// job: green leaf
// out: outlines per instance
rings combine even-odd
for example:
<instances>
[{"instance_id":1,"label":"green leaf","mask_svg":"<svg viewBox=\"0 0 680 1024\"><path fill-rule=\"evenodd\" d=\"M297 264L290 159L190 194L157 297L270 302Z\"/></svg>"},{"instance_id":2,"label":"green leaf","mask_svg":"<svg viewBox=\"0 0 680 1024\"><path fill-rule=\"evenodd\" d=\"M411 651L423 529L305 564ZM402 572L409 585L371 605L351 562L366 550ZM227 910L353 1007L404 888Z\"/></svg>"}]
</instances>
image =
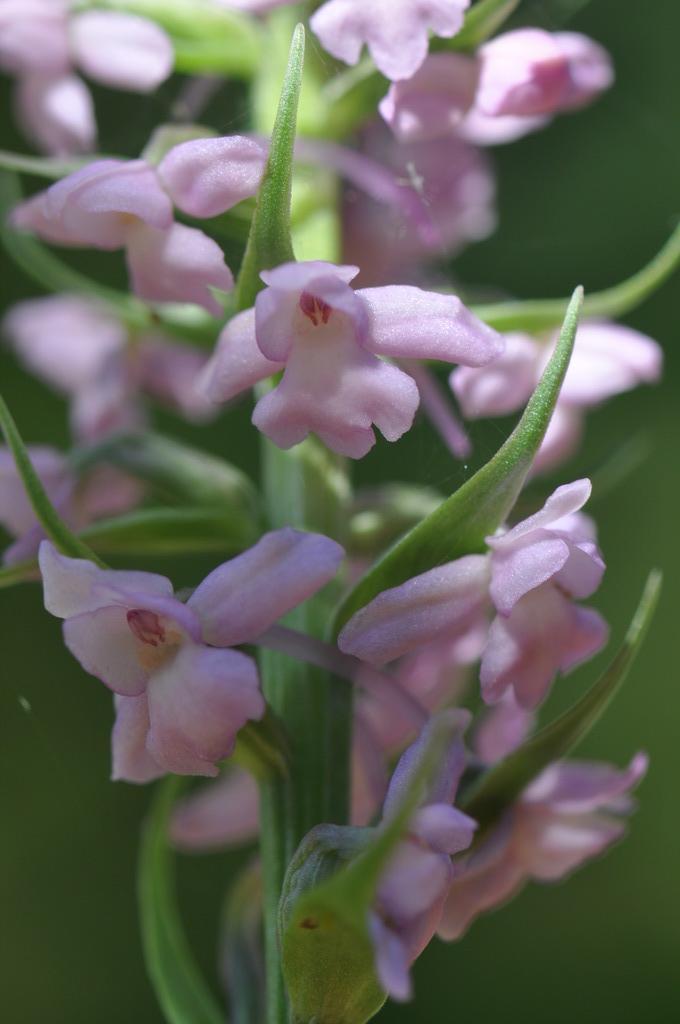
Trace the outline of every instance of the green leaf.
<instances>
[{"instance_id":1,"label":"green leaf","mask_svg":"<svg viewBox=\"0 0 680 1024\"><path fill-rule=\"evenodd\" d=\"M0 428L11 451L19 474L34 512L47 535L61 552L71 557L88 559L99 565L103 564L91 550L65 524L52 505L34 468L14 420L3 398L0 394Z\"/></svg>"},{"instance_id":2,"label":"green leaf","mask_svg":"<svg viewBox=\"0 0 680 1024\"><path fill-rule=\"evenodd\" d=\"M211 552L238 553L256 541L259 534L251 521L246 523L239 517L230 515L230 509L195 507L191 508L146 508L118 517L99 521L79 532L78 536L89 543L96 552L105 555L146 555L191 554Z\"/></svg>"},{"instance_id":3,"label":"green leaf","mask_svg":"<svg viewBox=\"0 0 680 1024\"><path fill-rule=\"evenodd\" d=\"M483 827L493 823L508 805L550 764L565 757L591 730L620 689L639 651L654 614L659 598L662 577L660 572L655 570L649 576L638 607L629 628L622 646L609 666L587 693L566 712L540 731L478 780L462 801L462 808Z\"/></svg>"},{"instance_id":4,"label":"green leaf","mask_svg":"<svg viewBox=\"0 0 680 1024\"><path fill-rule=\"evenodd\" d=\"M172 860L167 840L168 823L174 801L184 780L172 776L159 785L155 795L150 817L145 827L141 842L138 873L138 893L143 951L148 974L166 1020L170 1024L225 1024L225 1015L200 974L183 931L176 902Z\"/></svg>"},{"instance_id":5,"label":"green leaf","mask_svg":"<svg viewBox=\"0 0 680 1024\"><path fill-rule=\"evenodd\" d=\"M13 207L21 200L22 196L17 176L7 171L0 172L0 239L7 253L26 274L49 291L79 293L101 301L110 306L113 312L131 328L142 330L151 326L151 314L147 307L136 297L99 284L67 265L28 233L16 231L9 225L8 216Z\"/></svg>"},{"instance_id":6,"label":"green leaf","mask_svg":"<svg viewBox=\"0 0 680 1024\"><path fill-rule=\"evenodd\" d=\"M257 294L264 286L259 276L261 271L294 260L290 229L293 160L298 106L300 96L304 61L305 33L302 25L298 25L294 33L271 140L269 155L259 192L247 246L237 283L235 309L241 310L251 307Z\"/></svg>"},{"instance_id":7,"label":"green leaf","mask_svg":"<svg viewBox=\"0 0 680 1024\"><path fill-rule=\"evenodd\" d=\"M71 464L79 473L103 462L110 464L152 485L166 500L196 507L219 507L232 521L236 530L238 517L242 521L237 529L247 535L259 522L258 498L254 486L245 474L223 459L156 433L118 434L98 444L77 450L71 455Z\"/></svg>"},{"instance_id":8,"label":"green leaf","mask_svg":"<svg viewBox=\"0 0 680 1024\"><path fill-rule=\"evenodd\" d=\"M493 35L514 12L520 4L520 0L480 0L467 13L463 27L459 33L451 39L438 39L433 42L431 50L441 50L472 51Z\"/></svg>"},{"instance_id":9,"label":"green leaf","mask_svg":"<svg viewBox=\"0 0 680 1024\"><path fill-rule=\"evenodd\" d=\"M361 852L346 866L299 897L292 907L286 907L284 917L286 925L282 938L284 970L296 1021L330 1020L342 1024L363 1024L377 1012L386 1000L374 970L374 950L369 931L369 915L381 876L422 800L451 740L452 727L458 729L454 716L445 712L432 720L429 741L394 813L382 828L374 830L371 839L361 841ZM363 830L345 828L337 831L347 834L350 840ZM291 865L299 874L300 853L304 853L305 842ZM326 829L332 834L333 826L321 826L316 832Z\"/></svg>"},{"instance_id":10,"label":"green leaf","mask_svg":"<svg viewBox=\"0 0 680 1024\"><path fill-rule=\"evenodd\" d=\"M334 626L336 635L351 616L380 593L436 566L469 554L485 551L485 538L500 526L513 506L548 427L571 356L583 296L582 289L577 288L566 312L559 341L538 385L514 431L492 459L435 510L410 531L378 561L348 594L337 613Z\"/></svg>"},{"instance_id":11,"label":"green leaf","mask_svg":"<svg viewBox=\"0 0 680 1024\"><path fill-rule=\"evenodd\" d=\"M620 317L636 308L659 288L680 267L680 223L663 247L646 266L626 280L610 288L589 294L585 299L582 314L586 318ZM566 299L542 299L538 300L515 300L493 304L471 305L472 312L489 325L502 332L515 330L538 331L553 328L559 324Z\"/></svg>"}]
</instances>

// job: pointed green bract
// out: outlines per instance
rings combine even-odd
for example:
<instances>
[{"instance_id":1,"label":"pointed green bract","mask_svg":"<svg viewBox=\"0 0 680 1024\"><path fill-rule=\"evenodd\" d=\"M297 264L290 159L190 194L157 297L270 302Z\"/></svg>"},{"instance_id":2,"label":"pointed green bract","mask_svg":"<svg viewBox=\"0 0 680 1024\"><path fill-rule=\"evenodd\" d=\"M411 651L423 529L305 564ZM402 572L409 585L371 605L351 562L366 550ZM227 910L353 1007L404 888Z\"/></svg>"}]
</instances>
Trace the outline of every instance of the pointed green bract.
<instances>
[{"instance_id":1,"label":"pointed green bract","mask_svg":"<svg viewBox=\"0 0 680 1024\"><path fill-rule=\"evenodd\" d=\"M143 950L147 971L167 1024L225 1024L225 1015L200 974L183 931L176 902L171 853L168 845L167 832L172 807L184 780L172 776L159 785L142 838L138 869L138 894Z\"/></svg>"},{"instance_id":2,"label":"pointed green bract","mask_svg":"<svg viewBox=\"0 0 680 1024\"><path fill-rule=\"evenodd\" d=\"M103 565L91 549L75 535L63 521L51 503L33 466L15 422L2 396L0 394L0 429L14 458L17 469L36 517L48 536L62 553L75 558L85 558L98 564Z\"/></svg>"},{"instance_id":3,"label":"pointed green bract","mask_svg":"<svg viewBox=\"0 0 680 1024\"><path fill-rule=\"evenodd\" d=\"M639 651L657 606L661 585L661 573L653 570L648 579L643 594L622 646L609 666L587 693L566 712L536 734L515 751L481 777L462 801L462 808L482 826L492 824L526 787L536 777L550 764L565 757L590 731L621 687Z\"/></svg>"},{"instance_id":4,"label":"pointed green bract","mask_svg":"<svg viewBox=\"0 0 680 1024\"><path fill-rule=\"evenodd\" d=\"M236 288L235 307L237 311L251 307L257 294L264 286L259 276L261 271L294 260L290 224L293 160L298 110L304 61L305 33L302 25L297 25L291 44L288 63L271 138L269 156L260 188L247 245Z\"/></svg>"},{"instance_id":5,"label":"pointed green bract","mask_svg":"<svg viewBox=\"0 0 680 1024\"><path fill-rule=\"evenodd\" d=\"M515 502L548 427L572 353L583 293L578 287L568 307L559 341L539 383L517 427L492 459L450 497L408 533L362 578L342 603L335 620L336 635L349 618L380 593L436 566L485 549L485 538L502 524Z\"/></svg>"},{"instance_id":6,"label":"pointed green bract","mask_svg":"<svg viewBox=\"0 0 680 1024\"><path fill-rule=\"evenodd\" d=\"M664 245L648 264L629 278L610 288L587 295L584 301L582 315L586 318L605 318L622 316L636 308L657 290L680 266L680 223ZM537 300L520 300L469 306L475 315L491 326L502 332L518 330L539 331L555 328L560 322L566 299L541 299Z\"/></svg>"},{"instance_id":7,"label":"pointed green bract","mask_svg":"<svg viewBox=\"0 0 680 1024\"><path fill-rule=\"evenodd\" d=\"M448 721L441 717L432 729L429 744L395 812L385 826L375 831L371 839L361 841L362 851L345 867L301 896L290 910L282 940L283 966L295 1021L301 1024L327 1020L337 1024L363 1024L376 1014L385 1001L385 994L380 985L374 967L374 950L369 931L369 913L374 903L381 876L408 828L409 822L421 802L432 777L442 759L452 732ZM362 831L346 829L348 833Z\"/></svg>"}]
</instances>

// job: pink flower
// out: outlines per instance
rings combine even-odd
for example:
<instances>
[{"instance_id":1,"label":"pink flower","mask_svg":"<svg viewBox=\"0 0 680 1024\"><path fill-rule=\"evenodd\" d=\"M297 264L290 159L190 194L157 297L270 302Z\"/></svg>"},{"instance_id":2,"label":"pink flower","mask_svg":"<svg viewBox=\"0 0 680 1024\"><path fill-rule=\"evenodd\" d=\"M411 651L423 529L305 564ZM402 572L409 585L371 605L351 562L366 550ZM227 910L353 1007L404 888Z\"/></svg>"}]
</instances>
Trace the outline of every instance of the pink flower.
<instances>
[{"instance_id":1,"label":"pink flower","mask_svg":"<svg viewBox=\"0 0 680 1024\"><path fill-rule=\"evenodd\" d=\"M484 153L453 136L425 142L399 144L386 131L375 126L363 134L364 146L368 154L384 166L393 183L402 186L402 200L397 194L391 203L379 202L377 193L369 197L357 192L348 192L345 198L344 225L344 249L346 260L360 264L362 283L375 284L416 280L424 278L423 261L453 255L470 243L487 237L495 228L495 180L489 161Z\"/></svg>"},{"instance_id":2,"label":"pink flower","mask_svg":"<svg viewBox=\"0 0 680 1024\"><path fill-rule=\"evenodd\" d=\"M460 939L478 915L507 902L531 879L542 882L558 881L592 858L600 855L625 834L625 823L620 819L635 807L627 794L645 775L648 763L645 754L637 754L625 770L619 771L608 765L594 762L569 761L552 764L524 791L489 837L461 864L451 885L437 932L444 939Z\"/></svg>"},{"instance_id":3,"label":"pink flower","mask_svg":"<svg viewBox=\"0 0 680 1024\"><path fill-rule=\"evenodd\" d=\"M310 17L310 26L328 52L348 64L357 64L363 45L367 46L375 64L384 75L393 80L410 78L424 61L428 51L428 37L430 32L438 36L451 38L461 29L470 0L372 0L371 4L360 0L328 0Z\"/></svg>"},{"instance_id":4,"label":"pink flower","mask_svg":"<svg viewBox=\"0 0 680 1024\"><path fill-rule=\"evenodd\" d=\"M233 648L255 640L274 621L313 594L334 576L344 551L336 543L321 536L284 529L265 535L254 547L214 570L193 592L186 604L175 598L171 581L157 574L100 569L91 562L61 556L47 540L41 544L40 559L46 609L64 621L65 644L88 672L96 676L121 697L114 739L115 773L135 781L164 772L217 776L217 763L230 755L238 730L250 719L260 719L265 709L254 661Z\"/></svg>"},{"instance_id":5,"label":"pink flower","mask_svg":"<svg viewBox=\"0 0 680 1024\"><path fill-rule=\"evenodd\" d=\"M143 160L101 160L85 166L15 208L11 222L17 227L32 231L53 244L87 246L108 250L125 248L133 288L140 297L152 302L186 302L201 305L216 316L222 314L222 306L210 290L229 291L234 283L219 246L203 232L173 221L173 204L190 216L212 217L257 192L265 158L264 149L252 140L236 136L231 138L188 141L170 150L156 169Z\"/></svg>"},{"instance_id":6,"label":"pink flower","mask_svg":"<svg viewBox=\"0 0 680 1024\"><path fill-rule=\"evenodd\" d=\"M540 511L503 534L487 538L490 554L470 555L435 568L382 593L353 616L341 631L338 642L340 649L374 665L382 665L409 652L446 639L461 638L483 626L491 605L499 612L491 626L482 655L480 675L483 696L487 703L496 703L510 687L522 708L534 708L545 696L557 671L565 672L592 655L605 643L608 628L597 612L572 603L591 595L600 583L604 567L589 519L577 513L590 495L590 482L583 480L558 488Z\"/></svg>"},{"instance_id":7,"label":"pink flower","mask_svg":"<svg viewBox=\"0 0 680 1024\"><path fill-rule=\"evenodd\" d=\"M116 431L136 428L144 423L145 415L139 396L144 393L178 410L189 419L200 421L209 417L213 408L194 388L194 383L207 358L198 350L153 333L138 336L131 344L126 328L108 309L92 299L65 294L21 302L12 307L1 324L16 353L27 368L48 384L70 398L73 433L80 440L96 440Z\"/></svg>"},{"instance_id":8,"label":"pink flower","mask_svg":"<svg viewBox=\"0 0 680 1024\"><path fill-rule=\"evenodd\" d=\"M582 436L584 415L587 410L642 383L654 383L660 379L664 354L656 342L631 328L606 321L585 321L578 329L573 356L546 436L533 466L534 472L552 468L573 454ZM482 371L465 367L454 370L450 377L450 384L464 415L470 419L508 414L522 407L531 395L556 344L557 336L553 334L547 343L522 333L512 333L505 336L506 350L492 365Z\"/></svg>"},{"instance_id":9,"label":"pink flower","mask_svg":"<svg viewBox=\"0 0 680 1024\"><path fill-rule=\"evenodd\" d=\"M169 38L155 22L128 13L93 11L71 14L69 0L1 0L0 5L0 68L18 77L16 104L21 122L38 146L49 153L60 155L91 150L95 143L96 127L91 96L85 84L72 71L78 66L87 76L104 85L141 92L151 92L171 74L174 62L173 48Z\"/></svg>"},{"instance_id":10,"label":"pink flower","mask_svg":"<svg viewBox=\"0 0 680 1024\"><path fill-rule=\"evenodd\" d=\"M474 57L459 54L441 53L429 55L417 72L407 80L393 83L380 105L380 113L401 141L425 141L448 135L457 135L471 143L484 146L513 141L544 126L554 114L585 106L613 83L613 73L609 56L600 46L585 36L574 33L549 33L539 29L525 28L503 34L483 45Z\"/></svg>"},{"instance_id":11,"label":"pink flower","mask_svg":"<svg viewBox=\"0 0 680 1024\"><path fill-rule=\"evenodd\" d=\"M595 42L578 33L549 33L539 29L524 28L499 35L480 48L479 55L481 68L476 104L480 111L489 116L543 116L585 105L613 83L613 71L608 54Z\"/></svg>"},{"instance_id":12,"label":"pink flower","mask_svg":"<svg viewBox=\"0 0 680 1024\"><path fill-rule=\"evenodd\" d=\"M240 314L226 326L204 380L206 392L213 401L225 401L261 380L283 371L281 382L258 402L253 415L254 424L282 448L289 448L314 431L328 447L356 459L366 454L376 441L371 425L376 424L388 440L397 440L411 425L418 403L418 390L411 377L379 357L436 359L478 365L493 359L498 351L498 336L469 313L458 299L410 287L388 287L355 291L348 285L359 269L317 262L287 264L261 274L268 287L257 296L255 309Z\"/></svg>"},{"instance_id":13,"label":"pink flower","mask_svg":"<svg viewBox=\"0 0 680 1024\"><path fill-rule=\"evenodd\" d=\"M377 973L384 988L394 999L405 1000L411 995L409 968L435 934L454 874L451 857L466 849L472 841L477 823L452 806L465 761L462 734L470 717L465 711L448 711L441 714L425 728L418 739L402 756L395 770L383 807L383 823L389 822L423 757L435 720L439 728L444 720L450 733L448 750L438 773L411 822L408 833L398 846L380 880L376 902L371 912L369 926L375 950Z\"/></svg>"}]
</instances>

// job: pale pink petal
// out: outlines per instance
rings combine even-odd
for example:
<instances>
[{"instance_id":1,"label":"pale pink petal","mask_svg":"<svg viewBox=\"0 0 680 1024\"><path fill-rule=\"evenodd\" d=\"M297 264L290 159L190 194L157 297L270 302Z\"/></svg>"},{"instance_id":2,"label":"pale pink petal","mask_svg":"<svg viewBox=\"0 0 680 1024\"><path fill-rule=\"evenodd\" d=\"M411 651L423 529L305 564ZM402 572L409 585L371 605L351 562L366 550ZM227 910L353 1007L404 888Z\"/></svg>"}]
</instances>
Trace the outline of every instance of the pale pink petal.
<instances>
[{"instance_id":1,"label":"pale pink petal","mask_svg":"<svg viewBox=\"0 0 680 1024\"><path fill-rule=\"evenodd\" d=\"M428 49L428 33L449 38L455 35L462 26L469 0L372 0L368 4L363 0L328 0L311 16L310 25L326 50L339 59L349 64L356 64L365 43L378 69L387 77L394 80L409 78L415 73L426 57Z\"/></svg>"},{"instance_id":2,"label":"pale pink petal","mask_svg":"<svg viewBox=\"0 0 680 1024\"><path fill-rule=\"evenodd\" d=\"M479 52L481 67L477 104L484 113L494 116L532 116L550 114L558 110L569 87L569 64L554 35L540 29L524 28L499 35L481 47Z\"/></svg>"},{"instance_id":3,"label":"pale pink petal","mask_svg":"<svg viewBox=\"0 0 680 1024\"><path fill-rule=\"evenodd\" d=\"M422 768L424 760L430 756L432 738L434 731L445 743L443 753L422 797L421 805L452 803L465 766L465 751L462 737L471 720L470 713L464 709L449 708L429 719L416 739L401 756L393 773L383 807L383 823L398 814L415 776Z\"/></svg>"},{"instance_id":4,"label":"pale pink petal","mask_svg":"<svg viewBox=\"0 0 680 1024\"><path fill-rule=\"evenodd\" d=\"M111 605L68 618L63 627L65 645L79 662L85 671L99 679L115 692L125 696L138 696L145 691L149 677L149 670L139 661L139 643L128 625L127 610L122 606Z\"/></svg>"},{"instance_id":5,"label":"pale pink petal","mask_svg":"<svg viewBox=\"0 0 680 1024\"><path fill-rule=\"evenodd\" d=\"M282 380L277 387L259 400L253 415L253 423L281 448L289 448L301 442L312 431L330 448L351 458L361 458L374 446L375 440L372 424L376 425L388 441L395 441L410 429L419 403L418 388L411 377L397 368L382 362L359 348L353 336L343 337L336 334L327 346L322 343L315 347L296 345L288 360Z\"/></svg>"},{"instance_id":6,"label":"pale pink petal","mask_svg":"<svg viewBox=\"0 0 680 1024\"><path fill-rule=\"evenodd\" d=\"M233 276L224 261L224 254L216 242L199 230L175 223L165 231L142 225L131 226L127 233L127 258L133 289L137 295L151 302L193 303L202 307L215 316L221 316L224 309L210 288L229 293L233 287Z\"/></svg>"},{"instance_id":7,"label":"pale pink petal","mask_svg":"<svg viewBox=\"0 0 680 1024\"><path fill-rule=\"evenodd\" d=\"M409 970L409 956L405 944L397 934L385 925L377 914L371 912L369 916L369 930L374 949L376 962L376 971L382 987L394 1000L405 1001L409 999L412 991Z\"/></svg>"},{"instance_id":8,"label":"pale pink petal","mask_svg":"<svg viewBox=\"0 0 680 1024\"><path fill-rule=\"evenodd\" d=\"M369 322L366 346L373 353L397 358L434 359L474 366L485 365L501 355L503 348L502 336L474 316L456 296L426 291L416 287L395 285L381 288L364 289L356 292L368 309Z\"/></svg>"},{"instance_id":9,"label":"pale pink petal","mask_svg":"<svg viewBox=\"0 0 680 1024\"><path fill-rule=\"evenodd\" d=\"M543 116L489 116L475 106L466 114L459 127L458 132L461 138L473 145L482 147L506 144L516 141L544 127L550 123L550 118Z\"/></svg>"},{"instance_id":10,"label":"pale pink petal","mask_svg":"<svg viewBox=\"0 0 680 1024\"><path fill-rule=\"evenodd\" d=\"M67 394L72 394L87 386L100 372L110 357L124 348L127 338L127 332L121 323L106 309L95 302L75 295L63 294L22 302L10 308L1 325L23 363L34 373L53 386Z\"/></svg>"},{"instance_id":11,"label":"pale pink petal","mask_svg":"<svg viewBox=\"0 0 680 1024\"><path fill-rule=\"evenodd\" d=\"M551 807L564 813L583 814L618 801L637 785L646 773L650 761L645 753L638 753L623 771L605 763L586 761L566 761L553 764L540 775L522 794L522 803L550 803Z\"/></svg>"},{"instance_id":12,"label":"pale pink petal","mask_svg":"<svg viewBox=\"0 0 680 1024\"><path fill-rule=\"evenodd\" d=\"M111 738L112 760L112 780L143 784L154 780L164 775L165 771L153 759L145 746L149 728L148 704L146 693L135 697L114 696L116 716Z\"/></svg>"},{"instance_id":13,"label":"pale pink petal","mask_svg":"<svg viewBox=\"0 0 680 1024\"><path fill-rule=\"evenodd\" d=\"M87 11L71 17L69 24L69 33L73 59L88 76L101 83L112 87L146 93L154 90L171 74L174 62L174 53L171 41L163 29L153 21L132 14L102 11Z\"/></svg>"},{"instance_id":14,"label":"pale pink petal","mask_svg":"<svg viewBox=\"0 0 680 1024\"><path fill-rule=\"evenodd\" d=\"M289 357L294 343L298 338L316 334L311 328L323 328L329 324L329 331L339 322L345 330L353 333L356 338L363 338L365 331L365 310L348 283L360 272L357 267L339 266L321 261L309 261L300 263L288 263L261 274L262 279L268 287L259 293L256 300L256 330L257 344L268 359L275 361L284 361Z\"/></svg>"},{"instance_id":15,"label":"pale pink petal","mask_svg":"<svg viewBox=\"0 0 680 1024\"><path fill-rule=\"evenodd\" d=\"M250 309L239 314L229 321L221 333L215 353L200 375L197 386L211 402L226 402L245 390L252 388L255 384L283 370L286 363L272 362L262 354L255 337L255 309Z\"/></svg>"},{"instance_id":16,"label":"pale pink petal","mask_svg":"<svg viewBox=\"0 0 680 1024\"><path fill-rule=\"evenodd\" d=\"M578 450L584 435L584 413L576 406L572 406L559 400L552 416L545 436L531 467L531 475L549 472L573 456Z\"/></svg>"},{"instance_id":17,"label":"pale pink petal","mask_svg":"<svg viewBox=\"0 0 680 1024\"><path fill-rule=\"evenodd\" d=\"M172 148L158 165L158 175L177 208L194 217L207 218L217 216L243 200L257 193L267 157L266 149L259 142L242 136L190 140Z\"/></svg>"},{"instance_id":18,"label":"pale pink petal","mask_svg":"<svg viewBox=\"0 0 680 1024\"><path fill-rule=\"evenodd\" d=\"M504 758L519 746L527 737L533 726L535 719L534 714L518 705L509 689L497 704L488 710L476 730L474 738L475 753L487 764L492 764Z\"/></svg>"},{"instance_id":19,"label":"pale pink petal","mask_svg":"<svg viewBox=\"0 0 680 1024\"><path fill-rule=\"evenodd\" d=\"M251 774L237 767L231 767L222 772L218 779L203 786L175 805L170 823L170 837L175 847L186 852L199 852L234 847L250 842L259 834L259 803L257 782Z\"/></svg>"},{"instance_id":20,"label":"pale pink petal","mask_svg":"<svg viewBox=\"0 0 680 1024\"><path fill-rule=\"evenodd\" d=\"M173 596L173 587L171 581L165 577L151 573L135 571L103 570L88 560L71 558L59 553L49 541L43 541L40 547L39 560L43 580L45 607L52 614L60 618L68 618L121 602L121 595L127 592L147 597L166 598Z\"/></svg>"},{"instance_id":21,"label":"pale pink petal","mask_svg":"<svg viewBox=\"0 0 680 1024\"><path fill-rule=\"evenodd\" d=\"M580 816L538 813L522 808L515 841L518 857L526 874L542 881L556 881L562 879L588 860L601 854L624 835L626 828L624 823L612 818L591 813Z\"/></svg>"},{"instance_id":22,"label":"pale pink petal","mask_svg":"<svg viewBox=\"0 0 680 1024\"><path fill-rule=\"evenodd\" d=\"M31 530L37 521L11 452L6 448L0 446L0 523L13 537L21 537ZM66 458L55 449L44 446L29 446L28 453L33 467L52 502L61 494L71 475Z\"/></svg>"},{"instance_id":23,"label":"pale pink petal","mask_svg":"<svg viewBox=\"0 0 680 1024\"><path fill-rule=\"evenodd\" d=\"M3 71L20 76L35 74L56 76L68 71L70 63L67 29L67 3L63 0L3 0L0 4L0 67Z\"/></svg>"},{"instance_id":24,"label":"pale pink petal","mask_svg":"<svg viewBox=\"0 0 680 1024\"><path fill-rule=\"evenodd\" d=\"M579 664L595 655L606 644L609 634L609 628L605 620L595 609L572 605L571 626L567 642L565 644L560 664L561 671L566 673Z\"/></svg>"},{"instance_id":25,"label":"pale pink petal","mask_svg":"<svg viewBox=\"0 0 680 1024\"><path fill-rule=\"evenodd\" d=\"M479 368L460 366L451 373L449 381L464 416L469 419L508 415L525 405L532 393L539 377L538 365L541 354L541 347L531 336L516 332L504 335L505 349L490 365Z\"/></svg>"},{"instance_id":26,"label":"pale pink petal","mask_svg":"<svg viewBox=\"0 0 680 1024\"><path fill-rule=\"evenodd\" d=\"M409 142L425 141L454 133L465 114L474 102L478 78L478 65L475 59L462 54L436 53L428 56L414 76L406 80L393 83L379 106L380 113L400 141Z\"/></svg>"},{"instance_id":27,"label":"pale pink petal","mask_svg":"<svg viewBox=\"0 0 680 1024\"><path fill-rule=\"evenodd\" d=\"M546 531L536 531L530 542L524 545L518 544L502 549L492 557L492 575L490 587L490 594L498 613L508 616L516 604L524 595L555 577L566 564L570 556L570 546L563 540Z\"/></svg>"},{"instance_id":28,"label":"pale pink petal","mask_svg":"<svg viewBox=\"0 0 680 1024\"><path fill-rule=\"evenodd\" d=\"M626 326L605 321L593 321L580 324L576 337L574 351L560 395L560 402L583 407L590 407L644 383L655 383L660 379L663 362L663 352L659 345L649 337ZM550 357L554 347L554 339L543 353L540 370Z\"/></svg>"},{"instance_id":29,"label":"pale pink petal","mask_svg":"<svg viewBox=\"0 0 680 1024\"><path fill-rule=\"evenodd\" d=\"M68 74L49 76L36 73L19 79L16 86L15 99L18 120L26 134L42 151L54 156L64 156L89 152L95 147L97 131L93 101L89 89L77 75Z\"/></svg>"},{"instance_id":30,"label":"pale pink petal","mask_svg":"<svg viewBox=\"0 0 680 1024\"><path fill-rule=\"evenodd\" d=\"M255 663L240 652L185 644L171 661L152 676L148 688L150 727L148 748L153 758L166 770L180 774L215 776L219 773L216 763L231 755L238 731L248 720L261 718L265 710Z\"/></svg>"},{"instance_id":31,"label":"pale pink petal","mask_svg":"<svg viewBox=\"0 0 680 1024\"><path fill-rule=\"evenodd\" d=\"M464 633L485 608L489 569L486 555L470 555L428 571L395 588L385 591L354 615L342 630L338 642L341 650L376 665L382 665L413 649L454 633Z\"/></svg>"},{"instance_id":32,"label":"pale pink petal","mask_svg":"<svg viewBox=\"0 0 680 1024\"><path fill-rule=\"evenodd\" d=\"M577 109L585 105L614 83L614 73L611 58L605 49L588 37L579 33L564 32L556 33L554 37L569 66L569 81L567 89L561 100L561 109Z\"/></svg>"},{"instance_id":33,"label":"pale pink petal","mask_svg":"<svg viewBox=\"0 0 680 1024\"><path fill-rule=\"evenodd\" d=\"M448 804L433 803L419 809L414 816L411 823L411 830L417 837L435 850L452 856L468 848L471 843L478 824L463 812Z\"/></svg>"},{"instance_id":34,"label":"pale pink petal","mask_svg":"<svg viewBox=\"0 0 680 1024\"><path fill-rule=\"evenodd\" d=\"M214 570L191 595L187 606L200 618L205 642L222 647L240 644L254 640L279 618L312 595L335 576L344 554L340 545L321 535L301 532L290 528L284 528L264 535L256 545Z\"/></svg>"},{"instance_id":35,"label":"pale pink petal","mask_svg":"<svg viewBox=\"0 0 680 1024\"><path fill-rule=\"evenodd\" d=\"M519 540L537 530L549 529L561 519L578 511L586 504L592 491L590 479L583 478L568 484L559 486L546 500L542 508L537 512L523 520L510 530L500 535L486 538L488 545L496 552L508 551Z\"/></svg>"},{"instance_id":36,"label":"pale pink petal","mask_svg":"<svg viewBox=\"0 0 680 1024\"><path fill-rule=\"evenodd\" d=\"M526 881L521 867L509 856L500 855L478 868L474 866L466 868L453 879L437 930L438 934L445 940L456 940L462 937L477 916L487 910L505 903L516 894Z\"/></svg>"},{"instance_id":37,"label":"pale pink petal","mask_svg":"<svg viewBox=\"0 0 680 1024\"><path fill-rule=\"evenodd\" d=\"M138 341L136 349L136 370L139 376L140 385L147 394L181 413L188 419L195 422L204 422L216 414L215 407L198 388L198 381L207 364L207 356L197 348L160 336L146 335Z\"/></svg>"}]
</instances>

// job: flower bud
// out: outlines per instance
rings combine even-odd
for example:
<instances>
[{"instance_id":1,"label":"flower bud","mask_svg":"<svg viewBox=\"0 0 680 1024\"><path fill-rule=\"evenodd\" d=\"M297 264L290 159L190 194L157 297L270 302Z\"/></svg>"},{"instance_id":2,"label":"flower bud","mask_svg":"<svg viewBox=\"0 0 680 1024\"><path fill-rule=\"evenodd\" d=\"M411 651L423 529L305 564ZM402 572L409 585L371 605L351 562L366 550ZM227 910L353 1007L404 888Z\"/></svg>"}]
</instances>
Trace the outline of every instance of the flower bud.
<instances>
[{"instance_id":1,"label":"flower bud","mask_svg":"<svg viewBox=\"0 0 680 1024\"><path fill-rule=\"evenodd\" d=\"M283 968L295 1024L363 1024L376 1014L385 1001L385 994L376 978L373 948L367 932L357 919L352 909L324 896L323 884L363 850L374 833L374 829L319 825L305 837L289 865L284 883L279 912L279 924L283 956Z\"/></svg>"}]
</instances>

